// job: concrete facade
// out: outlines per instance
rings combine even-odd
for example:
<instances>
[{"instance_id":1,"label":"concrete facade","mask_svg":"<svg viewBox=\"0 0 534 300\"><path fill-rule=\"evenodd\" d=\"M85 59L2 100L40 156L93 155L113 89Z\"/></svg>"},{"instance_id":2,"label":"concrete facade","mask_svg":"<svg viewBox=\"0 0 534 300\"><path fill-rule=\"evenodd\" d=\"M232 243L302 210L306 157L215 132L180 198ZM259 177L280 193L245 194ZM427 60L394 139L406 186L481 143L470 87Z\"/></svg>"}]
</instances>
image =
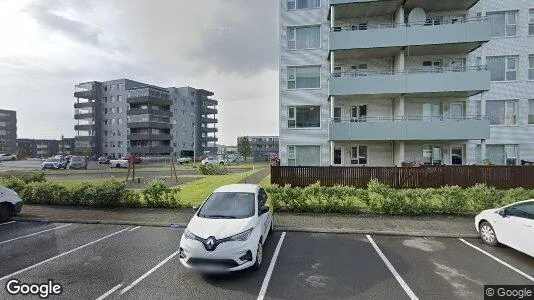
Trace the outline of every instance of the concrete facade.
<instances>
[{"instance_id":1,"label":"concrete facade","mask_svg":"<svg viewBox=\"0 0 534 300\"><path fill-rule=\"evenodd\" d=\"M16 152L17 128L17 120L16 111L10 110L4 110L0 109L0 153L4 153L13 154Z\"/></svg>"}]
</instances>

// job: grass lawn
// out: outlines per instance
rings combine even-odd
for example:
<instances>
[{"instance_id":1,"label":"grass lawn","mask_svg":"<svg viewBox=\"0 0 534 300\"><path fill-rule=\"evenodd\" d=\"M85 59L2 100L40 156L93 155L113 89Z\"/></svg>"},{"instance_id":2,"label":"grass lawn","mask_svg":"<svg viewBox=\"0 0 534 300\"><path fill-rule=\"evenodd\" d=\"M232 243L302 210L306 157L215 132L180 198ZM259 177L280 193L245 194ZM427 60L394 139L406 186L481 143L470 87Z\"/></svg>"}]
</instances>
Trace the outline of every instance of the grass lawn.
<instances>
[{"instance_id":1,"label":"grass lawn","mask_svg":"<svg viewBox=\"0 0 534 300\"><path fill-rule=\"evenodd\" d=\"M77 185L83 183L97 183L105 181L105 179L86 179L82 180L49 180L47 181L56 184L65 185L63 186L69 187Z\"/></svg>"},{"instance_id":2,"label":"grass lawn","mask_svg":"<svg viewBox=\"0 0 534 300\"><path fill-rule=\"evenodd\" d=\"M271 176L269 175L267 176L263 179L261 180L259 184L263 187L267 187L271 185Z\"/></svg>"}]
</instances>

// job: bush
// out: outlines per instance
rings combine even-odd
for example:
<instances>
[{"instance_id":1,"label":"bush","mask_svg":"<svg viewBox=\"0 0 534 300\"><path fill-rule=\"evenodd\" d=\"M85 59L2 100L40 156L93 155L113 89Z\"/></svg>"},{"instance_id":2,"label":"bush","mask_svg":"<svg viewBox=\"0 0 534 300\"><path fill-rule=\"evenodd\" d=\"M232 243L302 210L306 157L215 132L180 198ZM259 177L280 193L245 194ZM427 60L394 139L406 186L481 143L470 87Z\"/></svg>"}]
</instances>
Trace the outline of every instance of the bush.
<instances>
[{"instance_id":1,"label":"bush","mask_svg":"<svg viewBox=\"0 0 534 300\"><path fill-rule=\"evenodd\" d=\"M225 166L205 165L199 165L199 170L202 175L225 175L229 173L227 168Z\"/></svg>"},{"instance_id":2,"label":"bush","mask_svg":"<svg viewBox=\"0 0 534 300\"><path fill-rule=\"evenodd\" d=\"M68 203L70 198L70 193L66 187L58 184L43 182L32 182L27 184L21 194L21 198L27 203L40 204L58 204L60 205Z\"/></svg>"},{"instance_id":3,"label":"bush","mask_svg":"<svg viewBox=\"0 0 534 300\"><path fill-rule=\"evenodd\" d=\"M0 177L0 185L4 186L15 191L20 194L24 189L26 187L26 183L22 180L18 178L11 176L7 177Z\"/></svg>"},{"instance_id":4,"label":"bush","mask_svg":"<svg viewBox=\"0 0 534 300\"><path fill-rule=\"evenodd\" d=\"M142 194L147 207L167 207L165 208L180 207L184 204L180 201L179 188L168 188L164 181L159 179L155 179L148 183L147 187L143 190Z\"/></svg>"}]
</instances>

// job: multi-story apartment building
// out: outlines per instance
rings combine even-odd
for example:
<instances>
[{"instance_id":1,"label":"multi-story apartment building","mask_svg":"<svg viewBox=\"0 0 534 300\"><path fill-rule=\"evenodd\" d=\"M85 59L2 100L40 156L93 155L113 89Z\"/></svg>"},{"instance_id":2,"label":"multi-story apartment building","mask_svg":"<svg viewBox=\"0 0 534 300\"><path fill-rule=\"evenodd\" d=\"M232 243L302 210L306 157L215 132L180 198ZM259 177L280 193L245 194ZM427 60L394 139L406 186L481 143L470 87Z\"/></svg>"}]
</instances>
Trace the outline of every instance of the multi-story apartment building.
<instances>
[{"instance_id":1,"label":"multi-story apartment building","mask_svg":"<svg viewBox=\"0 0 534 300\"><path fill-rule=\"evenodd\" d=\"M38 158L48 157L59 154L66 155L71 154L74 149L74 138L64 138L63 140L45 139L17 139L17 151L23 150L29 157L33 157Z\"/></svg>"},{"instance_id":2,"label":"multi-story apartment building","mask_svg":"<svg viewBox=\"0 0 534 300\"><path fill-rule=\"evenodd\" d=\"M520 157L526 160L534 158L528 139L529 93L527 68L518 70L522 60L526 66L534 58L525 52L534 49L528 35L529 10L527 1L465 0L438 1L424 0L314 0L292 1L282 0L280 23L280 152L282 165L338 165L397 166L412 162L426 164L480 164L486 159L495 164L517 164ZM492 39L508 32L518 36L513 43Z\"/></svg>"},{"instance_id":3,"label":"multi-story apartment building","mask_svg":"<svg viewBox=\"0 0 534 300\"><path fill-rule=\"evenodd\" d=\"M213 93L203 90L189 87L177 88L164 88L126 79L121 79L103 82L89 82L76 85L74 96L76 98L74 119L78 121L75 127L77 152L83 152L98 156L122 157L128 153L150 156L159 156L173 154L177 156L193 156L215 151L217 114L217 100L209 98Z\"/></svg>"},{"instance_id":4,"label":"multi-story apartment building","mask_svg":"<svg viewBox=\"0 0 534 300\"><path fill-rule=\"evenodd\" d=\"M278 154L279 150L279 136L247 136L248 139L251 146L251 156L254 161L266 161L272 153ZM245 137L237 137L237 144L238 146Z\"/></svg>"},{"instance_id":5,"label":"multi-story apartment building","mask_svg":"<svg viewBox=\"0 0 534 300\"><path fill-rule=\"evenodd\" d=\"M17 127L17 122L16 111L10 110L4 110L0 109L0 153L7 153L11 154L16 152Z\"/></svg>"}]
</instances>

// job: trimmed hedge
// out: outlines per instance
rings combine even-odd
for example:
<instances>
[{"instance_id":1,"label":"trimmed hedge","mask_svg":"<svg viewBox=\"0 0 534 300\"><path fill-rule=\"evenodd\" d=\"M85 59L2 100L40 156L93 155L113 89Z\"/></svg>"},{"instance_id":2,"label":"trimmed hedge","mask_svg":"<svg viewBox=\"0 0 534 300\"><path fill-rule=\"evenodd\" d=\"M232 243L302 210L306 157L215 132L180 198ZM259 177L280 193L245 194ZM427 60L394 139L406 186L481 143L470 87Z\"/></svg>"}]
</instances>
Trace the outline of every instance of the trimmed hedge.
<instances>
[{"instance_id":1,"label":"trimmed hedge","mask_svg":"<svg viewBox=\"0 0 534 300\"><path fill-rule=\"evenodd\" d=\"M392 188L372 180L366 189L347 187L322 187L318 183L304 188L299 188L272 186L266 188L270 196L274 211L295 212L330 213L369 213L391 215L410 215L414 216L421 215L443 214L456 215L471 215L476 214L485 209L494 208L520 201L534 198L534 190L527 190L520 188L505 190L500 190L482 185L477 185L466 189L455 186L450 186L434 189L407 189L401 190Z\"/></svg>"},{"instance_id":2,"label":"trimmed hedge","mask_svg":"<svg viewBox=\"0 0 534 300\"><path fill-rule=\"evenodd\" d=\"M198 169L202 175L225 175L229 173L228 170L225 166L205 165L199 165Z\"/></svg>"}]
</instances>

